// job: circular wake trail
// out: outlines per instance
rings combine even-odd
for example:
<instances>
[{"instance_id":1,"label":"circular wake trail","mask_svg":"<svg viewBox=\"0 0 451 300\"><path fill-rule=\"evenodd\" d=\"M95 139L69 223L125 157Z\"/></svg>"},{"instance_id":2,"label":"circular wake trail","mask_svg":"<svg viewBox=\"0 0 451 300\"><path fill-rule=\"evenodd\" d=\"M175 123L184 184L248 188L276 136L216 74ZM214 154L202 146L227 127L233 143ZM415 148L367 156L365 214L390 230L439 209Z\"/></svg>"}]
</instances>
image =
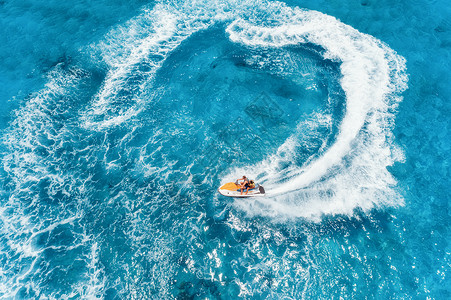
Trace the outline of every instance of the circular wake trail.
<instances>
[{"instance_id":1,"label":"circular wake trail","mask_svg":"<svg viewBox=\"0 0 451 300\"><path fill-rule=\"evenodd\" d=\"M313 44L324 48L323 59L340 62L341 79L340 83L346 97L345 114L339 124L339 132L334 143L325 151L310 159L302 166L289 165L295 154L294 147L299 141L294 133L279 149L284 155L273 155L257 166L250 167L265 175L258 176L271 194L287 194L283 197L266 199L262 209L249 208L249 204L239 204L251 213L259 212L276 216L286 214L302 217L318 217L323 214L350 213L357 207L369 209L375 206L402 204L402 199L395 190L396 182L386 168L404 156L394 145L392 130L396 106L401 99L400 94L406 87L405 60L386 45L372 36L364 34L332 17L318 12L289 7L282 3L261 1L257 7L252 1L233 1L218 3L195 1L194 3L169 5L159 4L122 26L115 29L100 43L96 45L110 70L101 89L94 98L92 108L83 116L85 128L102 128L119 125L139 114L145 104L143 99L153 99L152 93L158 93L152 87L154 76L170 53L192 34L218 23L225 23L229 38L234 42L255 48L268 48L290 46L302 44ZM283 169L278 168L282 163L290 167Z\"/></svg>"}]
</instances>

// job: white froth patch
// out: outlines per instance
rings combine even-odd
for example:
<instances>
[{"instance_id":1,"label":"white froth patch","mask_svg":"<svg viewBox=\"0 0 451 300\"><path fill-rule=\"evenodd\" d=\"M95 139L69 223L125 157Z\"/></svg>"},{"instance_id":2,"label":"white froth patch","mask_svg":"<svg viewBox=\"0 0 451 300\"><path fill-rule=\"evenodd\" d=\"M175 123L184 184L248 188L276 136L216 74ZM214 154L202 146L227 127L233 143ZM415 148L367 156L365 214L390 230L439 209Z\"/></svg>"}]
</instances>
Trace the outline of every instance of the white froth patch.
<instances>
[{"instance_id":1,"label":"white froth patch","mask_svg":"<svg viewBox=\"0 0 451 300\"><path fill-rule=\"evenodd\" d=\"M76 295L86 299L94 299L101 298L105 291L106 278L103 269L100 265L99 260L99 247L97 242L93 242L91 246L91 251L86 259L88 262L87 267L87 271L85 275L87 280L76 287L77 292L79 293Z\"/></svg>"}]
</instances>

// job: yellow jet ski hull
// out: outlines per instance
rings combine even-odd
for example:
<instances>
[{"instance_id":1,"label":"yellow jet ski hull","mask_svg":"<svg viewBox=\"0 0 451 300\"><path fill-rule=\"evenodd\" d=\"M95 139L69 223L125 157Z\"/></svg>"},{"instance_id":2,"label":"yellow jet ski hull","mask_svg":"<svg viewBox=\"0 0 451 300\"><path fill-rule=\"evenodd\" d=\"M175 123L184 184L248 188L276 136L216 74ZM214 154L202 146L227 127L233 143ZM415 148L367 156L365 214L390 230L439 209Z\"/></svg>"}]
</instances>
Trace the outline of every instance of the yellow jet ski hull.
<instances>
[{"instance_id":1,"label":"yellow jet ski hull","mask_svg":"<svg viewBox=\"0 0 451 300\"><path fill-rule=\"evenodd\" d=\"M241 198L260 197L265 196L265 192L263 187L261 185L257 185L256 188L249 190L247 194L246 195L244 190L242 194L241 195L240 189L240 185L237 184L233 182L229 182L221 186L218 190L219 193L224 196L237 198Z\"/></svg>"}]
</instances>

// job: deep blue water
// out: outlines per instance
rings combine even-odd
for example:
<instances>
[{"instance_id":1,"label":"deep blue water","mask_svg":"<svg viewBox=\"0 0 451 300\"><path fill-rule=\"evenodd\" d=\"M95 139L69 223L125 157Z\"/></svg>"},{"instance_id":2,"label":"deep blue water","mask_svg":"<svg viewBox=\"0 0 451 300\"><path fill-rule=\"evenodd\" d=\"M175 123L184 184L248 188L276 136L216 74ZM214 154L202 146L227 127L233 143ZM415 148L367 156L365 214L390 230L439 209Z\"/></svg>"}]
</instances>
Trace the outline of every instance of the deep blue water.
<instances>
[{"instance_id":1,"label":"deep blue water","mask_svg":"<svg viewBox=\"0 0 451 300\"><path fill-rule=\"evenodd\" d=\"M244 1L151 2L145 1L5 1L0 1L0 120L2 157L0 211L0 297L22 299L48 298L155 299L447 299L451 298L449 230L450 116L451 9L446 1ZM255 178L267 188L268 196L257 200L235 200L217 195L219 185L245 175Z\"/></svg>"}]
</instances>

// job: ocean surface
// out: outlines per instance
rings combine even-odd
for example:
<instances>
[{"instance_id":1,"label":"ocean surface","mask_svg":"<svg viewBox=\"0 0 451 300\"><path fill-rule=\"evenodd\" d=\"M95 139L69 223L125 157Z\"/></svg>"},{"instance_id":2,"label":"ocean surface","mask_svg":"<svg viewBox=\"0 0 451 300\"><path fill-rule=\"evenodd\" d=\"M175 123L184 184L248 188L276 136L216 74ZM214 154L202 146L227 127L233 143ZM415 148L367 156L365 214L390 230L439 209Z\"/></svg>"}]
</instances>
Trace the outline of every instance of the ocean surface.
<instances>
[{"instance_id":1,"label":"ocean surface","mask_svg":"<svg viewBox=\"0 0 451 300\"><path fill-rule=\"evenodd\" d=\"M451 299L450 243L451 58L451 5L445 0L347 0L317 1L216 0L192 1L98 0L1 0L0 5L0 180L0 299ZM244 175L255 179L266 187L267 197L255 199L234 199L221 196L216 191L220 185Z\"/></svg>"}]
</instances>

